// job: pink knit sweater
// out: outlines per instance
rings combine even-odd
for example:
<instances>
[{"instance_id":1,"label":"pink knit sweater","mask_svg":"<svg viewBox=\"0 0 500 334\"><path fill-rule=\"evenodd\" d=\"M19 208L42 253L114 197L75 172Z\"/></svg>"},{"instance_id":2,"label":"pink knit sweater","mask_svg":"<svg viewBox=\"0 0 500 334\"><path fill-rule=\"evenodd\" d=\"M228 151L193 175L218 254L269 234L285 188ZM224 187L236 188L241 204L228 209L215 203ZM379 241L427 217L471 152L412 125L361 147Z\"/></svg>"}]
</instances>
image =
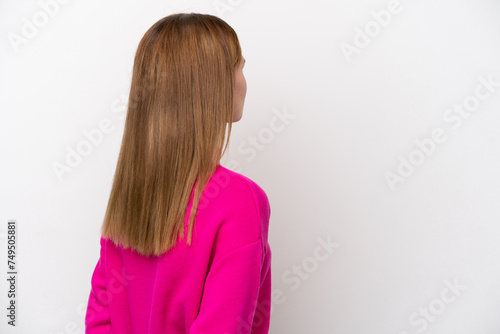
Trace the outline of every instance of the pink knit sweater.
<instances>
[{"instance_id":1,"label":"pink knit sweater","mask_svg":"<svg viewBox=\"0 0 500 334\"><path fill-rule=\"evenodd\" d=\"M268 241L268 230L270 214L270 205L265 192L252 180L219 164L202 194L194 225L192 244L187 247L185 238L170 251L158 257L145 257L128 248L124 249L108 239L100 238L100 258L93 273L85 321L85 334L221 334L268 333L270 321L271 295L271 251ZM187 219L193 198L193 191L185 216L185 237L187 237Z\"/></svg>"}]
</instances>

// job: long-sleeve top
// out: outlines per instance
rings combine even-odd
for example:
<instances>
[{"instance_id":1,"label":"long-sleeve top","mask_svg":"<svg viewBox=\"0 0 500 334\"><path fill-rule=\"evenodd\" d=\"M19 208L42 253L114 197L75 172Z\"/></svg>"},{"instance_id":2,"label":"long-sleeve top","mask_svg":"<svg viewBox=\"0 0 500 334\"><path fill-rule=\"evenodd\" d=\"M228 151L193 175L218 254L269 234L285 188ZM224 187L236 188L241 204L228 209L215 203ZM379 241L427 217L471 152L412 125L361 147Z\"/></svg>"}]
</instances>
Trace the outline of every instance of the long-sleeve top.
<instances>
[{"instance_id":1,"label":"long-sleeve top","mask_svg":"<svg viewBox=\"0 0 500 334\"><path fill-rule=\"evenodd\" d=\"M124 249L108 239L100 238L100 257L92 274L90 291L85 319L85 334L225 334L261 334L269 332L271 303L271 250L268 241L268 229L271 210L267 196L263 189L250 179L219 164L203 191L194 222L192 244L186 245L188 215L193 201L193 190L186 212L184 240L178 239L176 246L161 256L143 256L130 248Z\"/></svg>"}]
</instances>

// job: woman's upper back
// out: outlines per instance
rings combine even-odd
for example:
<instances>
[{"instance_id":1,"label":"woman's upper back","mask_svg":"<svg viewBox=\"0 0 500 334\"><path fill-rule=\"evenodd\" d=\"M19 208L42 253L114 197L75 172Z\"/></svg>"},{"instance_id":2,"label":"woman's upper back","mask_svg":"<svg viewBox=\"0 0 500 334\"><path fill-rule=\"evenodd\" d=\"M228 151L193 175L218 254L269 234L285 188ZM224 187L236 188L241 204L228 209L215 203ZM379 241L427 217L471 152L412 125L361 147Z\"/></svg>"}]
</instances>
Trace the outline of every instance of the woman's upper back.
<instances>
[{"instance_id":1,"label":"woman's upper back","mask_svg":"<svg viewBox=\"0 0 500 334\"><path fill-rule=\"evenodd\" d=\"M219 165L204 190L197 210L193 233L192 244L188 246L185 239L179 240L174 248L159 257L146 257L130 249L124 249L116 245L111 240L101 238L101 249L100 258L92 277L92 285L86 317L86 333L105 333L107 328L114 333L219 333L268 333L271 299L271 252L268 240L270 209L268 198L262 188L245 176ZM187 235L187 220L193 197L193 193L186 212L185 235Z\"/></svg>"}]
</instances>

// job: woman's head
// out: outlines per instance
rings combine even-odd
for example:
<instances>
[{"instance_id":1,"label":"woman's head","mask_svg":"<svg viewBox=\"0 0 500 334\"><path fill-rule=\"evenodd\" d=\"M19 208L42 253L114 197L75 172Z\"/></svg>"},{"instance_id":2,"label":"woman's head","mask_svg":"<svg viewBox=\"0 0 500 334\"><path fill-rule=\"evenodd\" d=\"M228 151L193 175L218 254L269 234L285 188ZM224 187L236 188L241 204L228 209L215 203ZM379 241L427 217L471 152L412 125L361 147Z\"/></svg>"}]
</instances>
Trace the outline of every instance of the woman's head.
<instances>
[{"instance_id":1,"label":"woman's head","mask_svg":"<svg viewBox=\"0 0 500 334\"><path fill-rule=\"evenodd\" d=\"M184 214L193 186L196 190L189 222L189 244L194 218L201 192L216 168L229 143L232 122L238 121L241 117L246 91L246 83L242 70L245 60L235 31L221 19L208 14L180 13L162 18L149 29L140 41L135 57L123 139L103 228L103 235L126 247L130 246L143 254L159 254L171 248L175 243L177 234L184 235ZM227 141L224 145L227 129Z\"/></svg>"},{"instance_id":2,"label":"woman's head","mask_svg":"<svg viewBox=\"0 0 500 334\"><path fill-rule=\"evenodd\" d=\"M224 21L212 15L192 13L180 13L167 16L159 20L144 35L138 47L134 64L131 95L137 102L164 108L164 113L177 113L177 120L196 135L202 133L194 133L195 128L205 134L205 138L213 147L223 134L227 124L230 135L231 124L241 118L246 90L246 82L241 70L245 62L236 32Z\"/></svg>"}]
</instances>

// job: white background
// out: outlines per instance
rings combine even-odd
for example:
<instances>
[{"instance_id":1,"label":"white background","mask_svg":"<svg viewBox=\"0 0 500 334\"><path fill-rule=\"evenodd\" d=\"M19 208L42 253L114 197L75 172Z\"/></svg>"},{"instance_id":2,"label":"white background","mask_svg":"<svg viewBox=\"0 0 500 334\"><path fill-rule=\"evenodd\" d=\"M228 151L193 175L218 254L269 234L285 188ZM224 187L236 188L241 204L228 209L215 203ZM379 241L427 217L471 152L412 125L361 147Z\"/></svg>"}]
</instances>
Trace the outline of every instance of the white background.
<instances>
[{"instance_id":1,"label":"white background","mask_svg":"<svg viewBox=\"0 0 500 334\"><path fill-rule=\"evenodd\" d=\"M437 334L498 334L500 330L500 176L500 85L480 101L474 97L477 88L485 96L479 77L500 83L500 2L491 0L309 1L220 0L188 1L67 1L48 17L38 1L0 1L0 208L1 228L0 333L84 333L84 317L92 273L99 256L99 235L119 151L134 54L145 31L160 18L179 11L211 13L223 18L237 31L247 63L244 70L248 85L243 119L234 124L230 150L221 163L253 179L267 192L272 208L269 239L272 251L272 285L279 298L274 300L270 333ZM9 219L18 221L18 292L17 329L7 325L6 225ZM64 164L68 154L87 141L84 132L96 129L107 118L112 128L71 171L58 178L53 164ZM401 159L411 158L421 163L391 189L385 175L389 172L397 174ZM430 141L435 128L440 128L446 141L436 144L429 156L419 152L415 141ZM20 45L11 44L12 36L22 37L26 22L37 23L37 31ZM465 103L480 102L467 119L449 109ZM331 254L317 247L328 240L339 245ZM349 58L342 50L347 44L358 49ZM392 8L382 25L374 17ZM288 121L272 121L277 114L290 114ZM260 151L251 145L251 137L256 136ZM363 38L360 32L367 27L371 36ZM445 283L459 285L454 294ZM226 11L218 11L216 5L226 4ZM456 117L454 122L444 120L445 115Z\"/></svg>"}]
</instances>

